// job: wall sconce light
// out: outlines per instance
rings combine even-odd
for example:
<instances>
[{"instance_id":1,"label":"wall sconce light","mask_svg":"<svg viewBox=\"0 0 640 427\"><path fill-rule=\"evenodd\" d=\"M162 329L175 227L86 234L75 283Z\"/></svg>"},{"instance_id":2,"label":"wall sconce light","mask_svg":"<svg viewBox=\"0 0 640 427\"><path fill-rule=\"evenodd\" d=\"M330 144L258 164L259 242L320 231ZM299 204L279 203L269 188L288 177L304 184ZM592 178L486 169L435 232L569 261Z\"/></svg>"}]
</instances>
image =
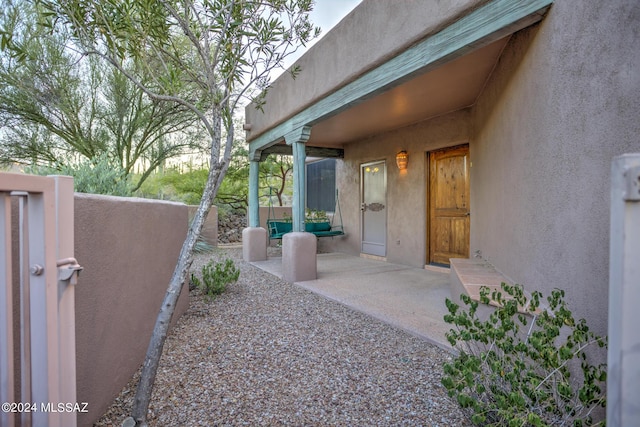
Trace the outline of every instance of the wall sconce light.
<instances>
[{"instance_id":1,"label":"wall sconce light","mask_svg":"<svg viewBox=\"0 0 640 427\"><path fill-rule=\"evenodd\" d=\"M396 163L400 171L401 170L402 171L407 169L408 161L408 155L406 151L402 150L396 154Z\"/></svg>"}]
</instances>

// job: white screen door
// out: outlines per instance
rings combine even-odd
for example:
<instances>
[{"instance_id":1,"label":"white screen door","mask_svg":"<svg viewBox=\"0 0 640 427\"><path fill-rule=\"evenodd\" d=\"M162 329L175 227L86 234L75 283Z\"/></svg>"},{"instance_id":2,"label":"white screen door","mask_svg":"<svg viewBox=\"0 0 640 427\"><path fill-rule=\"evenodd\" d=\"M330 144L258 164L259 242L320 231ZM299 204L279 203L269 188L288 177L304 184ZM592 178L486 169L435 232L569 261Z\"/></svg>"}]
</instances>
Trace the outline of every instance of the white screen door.
<instances>
[{"instance_id":1,"label":"white screen door","mask_svg":"<svg viewBox=\"0 0 640 427\"><path fill-rule=\"evenodd\" d=\"M361 164L361 181L362 185L361 194L361 206L362 244L361 253L380 256L386 256L386 166L384 161Z\"/></svg>"}]
</instances>

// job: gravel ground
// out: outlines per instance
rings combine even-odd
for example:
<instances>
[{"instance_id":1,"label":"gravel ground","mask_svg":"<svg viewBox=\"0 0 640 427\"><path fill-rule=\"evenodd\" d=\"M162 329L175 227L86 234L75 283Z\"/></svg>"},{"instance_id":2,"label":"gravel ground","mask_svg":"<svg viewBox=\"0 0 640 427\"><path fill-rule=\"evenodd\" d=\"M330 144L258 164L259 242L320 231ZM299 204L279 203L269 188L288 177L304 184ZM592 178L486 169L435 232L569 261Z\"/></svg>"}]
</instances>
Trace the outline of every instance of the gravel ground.
<instances>
[{"instance_id":1,"label":"gravel ground","mask_svg":"<svg viewBox=\"0 0 640 427\"><path fill-rule=\"evenodd\" d=\"M443 362L451 358L447 352L368 316L283 281L244 262L240 249L224 249L208 255L195 257L194 272L211 259L232 258L241 269L240 279L212 302L208 302L196 291L192 291L189 309L166 340L150 407L149 426L469 426L456 403L449 398L440 383ZM130 412L137 379L137 374L95 426L119 426Z\"/></svg>"}]
</instances>

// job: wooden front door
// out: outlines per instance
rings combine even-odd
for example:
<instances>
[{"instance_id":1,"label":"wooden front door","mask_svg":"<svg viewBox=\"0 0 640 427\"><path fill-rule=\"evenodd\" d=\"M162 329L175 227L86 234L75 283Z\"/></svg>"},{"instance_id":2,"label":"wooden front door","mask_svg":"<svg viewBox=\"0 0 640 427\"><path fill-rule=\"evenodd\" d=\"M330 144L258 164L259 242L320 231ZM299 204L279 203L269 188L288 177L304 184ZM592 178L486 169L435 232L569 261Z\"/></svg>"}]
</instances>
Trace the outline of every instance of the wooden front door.
<instances>
[{"instance_id":1,"label":"wooden front door","mask_svg":"<svg viewBox=\"0 0 640 427\"><path fill-rule=\"evenodd\" d=\"M469 198L470 193L469 178L469 150L467 145L448 149L429 152L429 264L449 266L449 258L469 258L470 213Z\"/></svg>"}]
</instances>

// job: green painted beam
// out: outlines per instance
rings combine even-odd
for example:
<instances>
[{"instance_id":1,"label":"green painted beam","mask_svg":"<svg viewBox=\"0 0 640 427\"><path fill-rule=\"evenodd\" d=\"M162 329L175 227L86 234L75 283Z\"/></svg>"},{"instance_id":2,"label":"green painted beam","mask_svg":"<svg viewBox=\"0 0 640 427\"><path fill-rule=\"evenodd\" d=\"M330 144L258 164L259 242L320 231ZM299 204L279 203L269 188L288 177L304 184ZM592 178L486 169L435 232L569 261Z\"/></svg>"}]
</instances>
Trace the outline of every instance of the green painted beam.
<instances>
[{"instance_id":1,"label":"green painted beam","mask_svg":"<svg viewBox=\"0 0 640 427\"><path fill-rule=\"evenodd\" d=\"M305 126L311 126L351 107L403 83L418 75L437 68L447 62L451 61L541 20L553 2L552 0L492 0L442 30L403 52L335 92L319 100L291 118L260 135L250 142L250 158L259 159L260 151L283 140L284 136Z\"/></svg>"}]
</instances>

